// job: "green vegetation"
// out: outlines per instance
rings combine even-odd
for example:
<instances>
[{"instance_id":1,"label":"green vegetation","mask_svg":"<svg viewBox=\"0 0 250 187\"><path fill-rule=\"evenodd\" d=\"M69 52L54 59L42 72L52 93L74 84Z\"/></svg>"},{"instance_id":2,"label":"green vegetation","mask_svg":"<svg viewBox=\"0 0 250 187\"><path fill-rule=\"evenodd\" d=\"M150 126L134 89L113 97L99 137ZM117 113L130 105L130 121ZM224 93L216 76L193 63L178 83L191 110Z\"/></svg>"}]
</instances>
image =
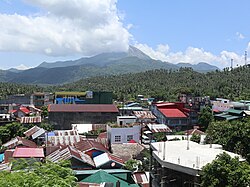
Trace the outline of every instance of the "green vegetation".
<instances>
[{"instance_id":1,"label":"green vegetation","mask_svg":"<svg viewBox=\"0 0 250 187\"><path fill-rule=\"evenodd\" d=\"M233 152L241 155L245 158L246 158L249 163L250 161L250 143L249 145L250 139L250 119L241 121L235 121L231 122L225 121L220 121L212 122L208 128L206 132L207 132L207 143L213 142L213 143L222 145L225 150Z\"/></svg>"},{"instance_id":2,"label":"green vegetation","mask_svg":"<svg viewBox=\"0 0 250 187\"><path fill-rule=\"evenodd\" d=\"M228 154L224 153L222 154L217 156L217 158L211 163L210 163L203 167L201 175L201 179L202 183L201 186L208 187L225 187L223 186L230 187L245 187L250 185L250 165L245 162L241 162L240 163L239 158L231 158Z\"/></svg>"},{"instance_id":3,"label":"green vegetation","mask_svg":"<svg viewBox=\"0 0 250 187\"><path fill-rule=\"evenodd\" d=\"M230 70L227 68L222 71L209 72L205 74L196 72L189 68L181 68L178 70L165 70L167 69L150 70L145 72L135 73L131 73L120 75L111 75L95 77L83 79L74 83L51 87L43 87L43 88L36 86L13 84L14 83L0 83L1 93L0 97L3 98L7 95L22 93L31 93L35 91L48 91L52 92L59 91L71 91L80 92L88 90L97 91L112 91L115 99L122 101L133 100L141 93L147 97L153 97L158 100L177 101L179 93L191 94L195 96L200 96L209 95L211 98L220 97L236 100L244 99L245 100L250 100L250 66L244 66Z\"/></svg>"},{"instance_id":4,"label":"green vegetation","mask_svg":"<svg viewBox=\"0 0 250 187\"><path fill-rule=\"evenodd\" d=\"M122 101L137 97L137 95L142 94L148 97L154 97L159 100L177 101L179 93L184 93L191 94L195 96L199 96L208 95L212 98L217 97L221 97L238 100L239 99L250 99L250 66L237 67L231 71L227 68L222 71L211 72L204 74L196 72L189 68L181 68L178 70L166 70L162 69L158 70L154 70L138 73L131 73L122 75L94 77L81 80L74 83L68 84L58 87L54 87L55 90L82 91L82 90L111 91L114 93L114 98Z\"/></svg>"},{"instance_id":5,"label":"green vegetation","mask_svg":"<svg viewBox=\"0 0 250 187\"><path fill-rule=\"evenodd\" d=\"M44 163L37 162L29 163L24 159L15 164L15 169L14 167L15 172L0 172L0 186L4 186L19 187L23 186L32 187L62 187L70 187L77 186L76 183L76 179L73 172L69 167L70 166L68 162L54 163L50 162Z\"/></svg>"},{"instance_id":6,"label":"green vegetation","mask_svg":"<svg viewBox=\"0 0 250 187\"><path fill-rule=\"evenodd\" d=\"M30 94L34 92L38 92L43 91L44 88L40 87L36 85L26 85L22 84L10 83L0 82L0 99L5 99L7 95L24 94Z\"/></svg>"},{"instance_id":7,"label":"green vegetation","mask_svg":"<svg viewBox=\"0 0 250 187\"><path fill-rule=\"evenodd\" d=\"M213 116L211 108L208 106L207 106L203 108L202 109L198 117L198 122L204 129L208 129L207 128L209 125L213 120Z\"/></svg>"},{"instance_id":8,"label":"green vegetation","mask_svg":"<svg viewBox=\"0 0 250 187\"><path fill-rule=\"evenodd\" d=\"M34 124L26 125L25 126L19 123L15 122L8 124L4 126L0 126L0 146L13 138L17 137L15 136L19 136L21 137L25 135L23 133L30 128L34 126ZM48 131L52 131L53 129L52 125L47 124L45 123L41 123L40 127L43 128Z\"/></svg>"},{"instance_id":9,"label":"green vegetation","mask_svg":"<svg viewBox=\"0 0 250 187\"><path fill-rule=\"evenodd\" d=\"M200 143L200 137L202 137L198 134L193 134L190 139L192 141L197 142L195 143Z\"/></svg>"}]
</instances>

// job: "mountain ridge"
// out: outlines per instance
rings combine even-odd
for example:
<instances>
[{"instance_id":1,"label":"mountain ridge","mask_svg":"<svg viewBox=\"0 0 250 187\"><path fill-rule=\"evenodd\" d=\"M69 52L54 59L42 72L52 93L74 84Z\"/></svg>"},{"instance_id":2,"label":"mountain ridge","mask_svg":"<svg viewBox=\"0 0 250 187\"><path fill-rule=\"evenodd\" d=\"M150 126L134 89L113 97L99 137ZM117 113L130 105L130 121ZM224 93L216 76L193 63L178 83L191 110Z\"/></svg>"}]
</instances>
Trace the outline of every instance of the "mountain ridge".
<instances>
[{"instance_id":1,"label":"mountain ridge","mask_svg":"<svg viewBox=\"0 0 250 187\"><path fill-rule=\"evenodd\" d=\"M212 66L206 63L200 63L196 65L179 63L180 64L174 64L167 62L163 62L159 60L155 60L151 58L140 50L130 45L128 52L120 52L104 53L100 54L90 57L85 57L75 60L62 61L58 61L53 63L44 62L37 66L37 67L26 70L20 71L3 71L0 75L0 81L13 82L23 83L30 84L61 84L68 83L79 80L85 78L93 77L98 76L115 75L129 73L136 73L156 69L170 69L175 70L181 67L190 67L197 71L203 72L212 71L219 69L215 66Z\"/></svg>"}]
</instances>

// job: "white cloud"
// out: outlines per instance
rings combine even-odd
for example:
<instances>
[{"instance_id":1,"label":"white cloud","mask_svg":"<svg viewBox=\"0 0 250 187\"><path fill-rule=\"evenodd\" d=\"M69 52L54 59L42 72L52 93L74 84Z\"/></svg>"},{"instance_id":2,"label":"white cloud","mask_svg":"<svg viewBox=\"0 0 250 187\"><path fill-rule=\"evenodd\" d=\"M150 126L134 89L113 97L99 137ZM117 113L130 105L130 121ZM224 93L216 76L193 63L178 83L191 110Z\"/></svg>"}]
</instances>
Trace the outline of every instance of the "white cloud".
<instances>
[{"instance_id":1,"label":"white cloud","mask_svg":"<svg viewBox=\"0 0 250 187\"><path fill-rule=\"evenodd\" d=\"M154 49L145 44L138 44L138 43L134 45L153 59L160 60L167 62L174 63L181 63L179 62L185 63L196 64L200 62L206 62L210 64L215 65L220 68L222 68L230 66L231 59L235 60L234 61L234 67L237 65L244 65L244 59L243 55L240 55L233 52L226 51L222 51L219 55L215 55L210 52L208 52L203 49L193 47L189 47L183 52L172 52L170 51L170 47L167 45L161 45L163 44L158 45L156 49ZM250 42L248 45L248 49L250 49Z\"/></svg>"},{"instance_id":2,"label":"white cloud","mask_svg":"<svg viewBox=\"0 0 250 187\"><path fill-rule=\"evenodd\" d=\"M238 32L236 32L236 35L239 40L241 40L245 38L245 37L242 33Z\"/></svg>"},{"instance_id":3,"label":"white cloud","mask_svg":"<svg viewBox=\"0 0 250 187\"><path fill-rule=\"evenodd\" d=\"M128 31L123 25L118 15L116 5L116 0L62 0L25 0L25 2L31 5L36 6L44 10L45 14L39 14L27 16L15 14L11 15L5 14L0 14L0 51L18 51L35 52L53 56L63 56L75 54L90 55L98 54L102 52L121 51L127 50L130 37L131 37Z\"/></svg>"},{"instance_id":4,"label":"white cloud","mask_svg":"<svg viewBox=\"0 0 250 187\"><path fill-rule=\"evenodd\" d=\"M31 68L32 67L28 67L23 64L19 64L21 65L14 67L15 69L22 70L26 70Z\"/></svg>"}]
</instances>

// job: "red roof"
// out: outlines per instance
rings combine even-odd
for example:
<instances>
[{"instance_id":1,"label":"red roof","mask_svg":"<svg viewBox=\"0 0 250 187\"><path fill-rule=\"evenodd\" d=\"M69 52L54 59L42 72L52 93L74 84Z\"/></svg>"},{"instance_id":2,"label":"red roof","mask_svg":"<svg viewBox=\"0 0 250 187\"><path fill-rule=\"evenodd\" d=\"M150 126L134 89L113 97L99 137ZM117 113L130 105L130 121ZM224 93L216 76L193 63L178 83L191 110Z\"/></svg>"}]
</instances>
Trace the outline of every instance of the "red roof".
<instances>
[{"instance_id":1,"label":"red roof","mask_svg":"<svg viewBox=\"0 0 250 187\"><path fill-rule=\"evenodd\" d=\"M169 118L187 118L187 117L183 112L178 109L163 109L159 108L160 112L164 115Z\"/></svg>"},{"instance_id":2,"label":"red roof","mask_svg":"<svg viewBox=\"0 0 250 187\"><path fill-rule=\"evenodd\" d=\"M43 148L30 148L16 147L15 152L14 150L13 158L44 158L44 153Z\"/></svg>"},{"instance_id":3,"label":"red roof","mask_svg":"<svg viewBox=\"0 0 250 187\"><path fill-rule=\"evenodd\" d=\"M131 140L127 143L138 143L136 141L132 139L133 140Z\"/></svg>"},{"instance_id":4,"label":"red roof","mask_svg":"<svg viewBox=\"0 0 250 187\"><path fill-rule=\"evenodd\" d=\"M20 109L18 109L24 113L29 114L30 113L30 109L29 111L26 107L20 107Z\"/></svg>"},{"instance_id":5,"label":"red roof","mask_svg":"<svg viewBox=\"0 0 250 187\"><path fill-rule=\"evenodd\" d=\"M51 104L50 106L49 104L48 111L51 112L106 112L117 113L119 112L116 106L112 104Z\"/></svg>"}]
</instances>

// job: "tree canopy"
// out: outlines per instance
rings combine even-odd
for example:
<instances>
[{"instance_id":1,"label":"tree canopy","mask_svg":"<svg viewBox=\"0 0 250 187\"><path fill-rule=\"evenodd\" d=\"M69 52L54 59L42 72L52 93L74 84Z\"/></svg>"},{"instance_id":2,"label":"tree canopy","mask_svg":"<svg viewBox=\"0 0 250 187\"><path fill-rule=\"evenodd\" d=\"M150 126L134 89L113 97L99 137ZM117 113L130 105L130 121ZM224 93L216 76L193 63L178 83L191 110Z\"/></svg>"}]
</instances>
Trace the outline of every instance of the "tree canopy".
<instances>
[{"instance_id":1,"label":"tree canopy","mask_svg":"<svg viewBox=\"0 0 250 187\"><path fill-rule=\"evenodd\" d=\"M209 126L206 132L207 132L207 141L222 145L224 149L241 155L246 158L249 163L250 161L250 143L249 145L250 139L250 119L246 119L242 121L231 121L233 122L225 121L220 121L212 122Z\"/></svg>"},{"instance_id":2,"label":"tree canopy","mask_svg":"<svg viewBox=\"0 0 250 187\"><path fill-rule=\"evenodd\" d=\"M22 162L21 167L18 167L14 168L15 172L0 172L0 186L11 187L19 187L23 186L32 187L71 187L76 186L76 179L74 176L73 170L69 169L69 164L65 162L57 163L48 162L46 163L34 162L27 164L23 163Z\"/></svg>"},{"instance_id":3,"label":"tree canopy","mask_svg":"<svg viewBox=\"0 0 250 187\"><path fill-rule=\"evenodd\" d=\"M239 158L233 158L229 155L225 153L218 155L214 161L204 166L201 173L201 177L202 185L200 186L209 187L245 187L250 185L250 165L245 162L241 162L240 163Z\"/></svg>"}]
</instances>

